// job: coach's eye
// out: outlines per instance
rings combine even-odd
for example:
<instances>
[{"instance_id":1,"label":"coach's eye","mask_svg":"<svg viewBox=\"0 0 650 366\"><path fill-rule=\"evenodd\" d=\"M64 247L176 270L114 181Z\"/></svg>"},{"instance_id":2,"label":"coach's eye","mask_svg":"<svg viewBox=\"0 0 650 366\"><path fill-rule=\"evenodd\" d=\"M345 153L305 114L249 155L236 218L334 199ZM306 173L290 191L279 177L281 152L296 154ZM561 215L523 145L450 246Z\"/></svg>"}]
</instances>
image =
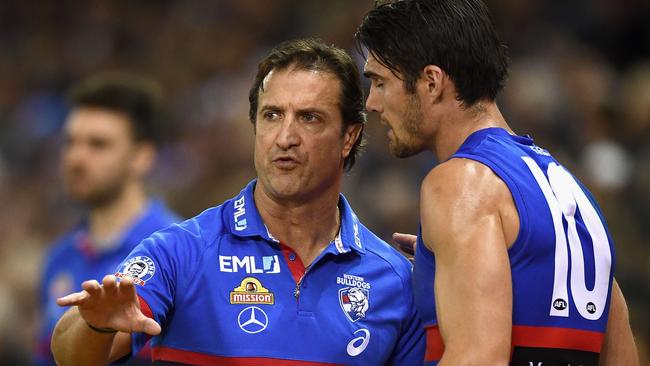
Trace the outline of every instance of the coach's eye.
<instances>
[{"instance_id":1,"label":"coach's eye","mask_svg":"<svg viewBox=\"0 0 650 366\"><path fill-rule=\"evenodd\" d=\"M263 118L270 121L279 119L280 118L280 114L276 111L267 111L263 113Z\"/></svg>"},{"instance_id":2,"label":"coach's eye","mask_svg":"<svg viewBox=\"0 0 650 366\"><path fill-rule=\"evenodd\" d=\"M303 120L307 122L315 122L319 120L318 116L316 114L312 113L305 113L303 116Z\"/></svg>"}]
</instances>

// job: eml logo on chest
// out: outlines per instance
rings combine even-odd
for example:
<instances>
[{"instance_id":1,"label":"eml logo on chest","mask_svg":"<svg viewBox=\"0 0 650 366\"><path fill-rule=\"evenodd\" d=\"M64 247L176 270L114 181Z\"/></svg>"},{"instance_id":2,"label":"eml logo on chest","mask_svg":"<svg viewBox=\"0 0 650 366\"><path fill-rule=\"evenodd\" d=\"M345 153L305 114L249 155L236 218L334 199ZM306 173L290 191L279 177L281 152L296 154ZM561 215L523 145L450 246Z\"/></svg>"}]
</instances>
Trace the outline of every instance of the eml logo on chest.
<instances>
[{"instance_id":1,"label":"eml logo on chest","mask_svg":"<svg viewBox=\"0 0 650 366\"><path fill-rule=\"evenodd\" d=\"M241 257L237 256L229 256L219 255L219 268L221 272L235 273L242 272L250 274L263 274L261 273L271 274L280 273L280 268L278 255L257 257L255 256L245 256Z\"/></svg>"}]
</instances>

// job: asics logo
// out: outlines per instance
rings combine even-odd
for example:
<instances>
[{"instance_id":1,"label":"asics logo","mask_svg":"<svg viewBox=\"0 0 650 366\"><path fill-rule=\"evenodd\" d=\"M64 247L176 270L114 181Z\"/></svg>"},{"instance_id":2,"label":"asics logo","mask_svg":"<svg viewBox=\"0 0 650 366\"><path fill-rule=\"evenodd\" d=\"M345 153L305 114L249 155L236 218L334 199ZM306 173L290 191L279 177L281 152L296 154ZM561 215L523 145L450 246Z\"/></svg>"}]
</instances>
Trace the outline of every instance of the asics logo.
<instances>
[{"instance_id":1,"label":"asics logo","mask_svg":"<svg viewBox=\"0 0 650 366\"><path fill-rule=\"evenodd\" d=\"M368 345L370 338L370 334L369 330L365 329L360 329L354 332L355 335L360 332L364 334L351 340L347 345L347 351L348 355L354 357L359 355L365 350Z\"/></svg>"}]
</instances>

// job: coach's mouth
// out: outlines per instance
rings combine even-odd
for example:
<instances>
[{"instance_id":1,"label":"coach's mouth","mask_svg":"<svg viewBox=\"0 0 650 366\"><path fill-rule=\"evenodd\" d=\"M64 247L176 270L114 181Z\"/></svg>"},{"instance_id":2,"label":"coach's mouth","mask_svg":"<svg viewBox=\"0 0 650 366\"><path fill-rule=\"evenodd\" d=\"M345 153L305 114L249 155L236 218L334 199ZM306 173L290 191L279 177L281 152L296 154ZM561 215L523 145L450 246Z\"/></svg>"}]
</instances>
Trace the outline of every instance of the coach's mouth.
<instances>
[{"instance_id":1,"label":"coach's mouth","mask_svg":"<svg viewBox=\"0 0 650 366\"><path fill-rule=\"evenodd\" d=\"M290 170L294 168L300 164L300 162L294 157L290 155L281 155L272 159L272 164L276 167L283 170Z\"/></svg>"}]
</instances>

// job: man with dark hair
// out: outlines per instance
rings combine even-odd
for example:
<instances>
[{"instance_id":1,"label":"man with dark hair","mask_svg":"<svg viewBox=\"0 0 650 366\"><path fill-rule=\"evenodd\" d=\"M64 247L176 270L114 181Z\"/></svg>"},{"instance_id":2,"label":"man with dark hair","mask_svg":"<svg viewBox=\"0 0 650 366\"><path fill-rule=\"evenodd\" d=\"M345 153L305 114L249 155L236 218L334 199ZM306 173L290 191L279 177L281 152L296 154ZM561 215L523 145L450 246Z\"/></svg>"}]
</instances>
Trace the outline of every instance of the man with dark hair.
<instances>
[{"instance_id":1,"label":"man with dark hair","mask_svg":"<svg viewBox=\"0 0 650 366\"><path fill-rule=\"evenodd\" d=\"M487 7L479 0L404 0L379 5L367 14L356 35L359 45L369 51L364 74L372 80L366 108L379 114L382 122L389 126L390 151L398 157L407 157L426 150L432 151L441 163L429 173L422 183L420 200L421 232L417 239L414 274L416 302L427 331L427 362L443 365L595 365L599 364L634 365L638 363L623 296L613 277L614 252L612 242L597 204L586 189L544 149L535 145L530 137L514 135L494 101L504 83L508 62L506 49L497 34ZM395 239L403 244L415 244L415 237L396 235Z\"/></svg>"},{"instance_id":2,"label":"man with dark hair","mask_svg":"<svg viewBox=\"0 0 650 366\"><path fill-rule=\"evenodd\" d=\"M156 231L179 220L161 201L147 197L144 181L154 162L159 128L157 119L158 89L154 82L120 74L107 74L90 78L74 88L70 95L72 108L66 120L61 165L65 186L73 200L87 208L87 213L77 226L58 240L47 253L40 290L42 325L36 358L39 365L54 365L50 350L50 338L55 325L62 315L64 310L56 305L57 298L72 291L79 291L81 281L91 278L100 279L112 272L124 257L142 240ZM149 357L144 353L145 362Z\"/></svg>"},{"instance_id":3,"label":"man with dark hair","mask_svg":"<svg viewBox=\"0 0 650 366\"><path fill-rule=\"evenodd\" d=\"M415 309L411 283L411 263L362 225L340 192L345 168L351 168L360 143L365 118L359 72L346 52L313 39L282 42L260 64L250 94L250 116L255 132L254 163L259 178L249 183L237 196L181 224L159 232L142 242L118 269L116 277L106 276L101 285L96 281L83 282L83 291L58 299L60 306L74 305L58 323L52 345L59 365L104 364L138 350L150 334L154 364L175 365L249 364L254 365L418 365L424 357L424 333ZM148 264L146 274L133 278L124 270L135 260Z\"/></svg>"}]
</instances>

